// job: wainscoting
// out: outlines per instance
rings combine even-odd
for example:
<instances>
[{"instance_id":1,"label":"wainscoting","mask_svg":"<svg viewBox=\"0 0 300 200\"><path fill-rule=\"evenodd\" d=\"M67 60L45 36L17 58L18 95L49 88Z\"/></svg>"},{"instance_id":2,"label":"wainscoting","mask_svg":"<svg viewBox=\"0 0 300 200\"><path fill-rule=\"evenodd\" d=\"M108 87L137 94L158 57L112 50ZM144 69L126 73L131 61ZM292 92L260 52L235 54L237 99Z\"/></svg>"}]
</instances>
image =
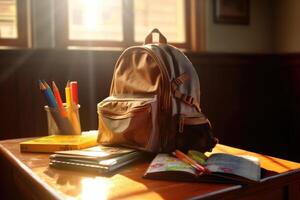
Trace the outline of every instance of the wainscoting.
<instances>
[{"instance_id":1,"label":"wainscoting","mask_svg":"<svg viewBox=\"0 0 300 200\"><path fill-rule=\"evenodd\" d=\"M201 86L201 108L211 121L215 135L219 138L221 143L292 160L300 161L299 157L296 153L300 133L300 55L295 54L291 55L231 54L211 53L186 53L194 65L199 75ZM83 130L97 129L98 123L96 104L108 95L114 65L121 52L117 51L54 50L0 50L0 101L1 105L0 126L0 139L26 137L47 135L46 116L43 107L45 101L38 88L37 80L42 79L50 81L54 80L62 91L65 86L67 80L78 80L79 86L80 115Z\"/></svg>"}]
</instances>

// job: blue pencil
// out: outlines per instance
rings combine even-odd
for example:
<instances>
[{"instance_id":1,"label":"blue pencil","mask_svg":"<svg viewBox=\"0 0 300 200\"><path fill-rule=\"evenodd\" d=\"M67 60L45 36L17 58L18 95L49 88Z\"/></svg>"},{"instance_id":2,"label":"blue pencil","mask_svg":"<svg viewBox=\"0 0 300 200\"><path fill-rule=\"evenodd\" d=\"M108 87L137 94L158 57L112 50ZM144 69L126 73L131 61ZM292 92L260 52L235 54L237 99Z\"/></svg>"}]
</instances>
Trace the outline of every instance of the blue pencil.
<instances>
[{"instance_id":1,"label":"blue pencil","mask_svg":"<svg viewBox=\"0 0 300 200\"><path fill-rule=\"evenodd\" d=\"M49 107L53 108L57 108L58 106L54 95L51 89L48 84L44 81L40 81L39 79L39 83L41 91L43 92L45 96Z\"/></svg>"}]
</instances>

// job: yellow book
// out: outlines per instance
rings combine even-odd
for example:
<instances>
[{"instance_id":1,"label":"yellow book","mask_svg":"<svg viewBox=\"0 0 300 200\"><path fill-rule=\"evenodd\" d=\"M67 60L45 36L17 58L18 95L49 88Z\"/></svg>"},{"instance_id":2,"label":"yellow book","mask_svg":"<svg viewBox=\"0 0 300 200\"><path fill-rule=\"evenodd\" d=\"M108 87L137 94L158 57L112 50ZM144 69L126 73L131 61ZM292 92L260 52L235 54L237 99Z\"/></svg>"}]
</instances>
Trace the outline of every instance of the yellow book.
<instances>
[{"instance_id":1,"label":"yellow book","mask_svg":"<svg viewBox=\"0 0 300 200\"><path fill-rule=\"evenodd\" d=\"M84 132L80 135L54 135L42 137L26 141L20 143L20 151L23 152L40 152L49 153L57 151L73 150L77 150L86 148L97 145L97 136L98 131L91 131L87 132Z\"/></svg>"}]
</instances>

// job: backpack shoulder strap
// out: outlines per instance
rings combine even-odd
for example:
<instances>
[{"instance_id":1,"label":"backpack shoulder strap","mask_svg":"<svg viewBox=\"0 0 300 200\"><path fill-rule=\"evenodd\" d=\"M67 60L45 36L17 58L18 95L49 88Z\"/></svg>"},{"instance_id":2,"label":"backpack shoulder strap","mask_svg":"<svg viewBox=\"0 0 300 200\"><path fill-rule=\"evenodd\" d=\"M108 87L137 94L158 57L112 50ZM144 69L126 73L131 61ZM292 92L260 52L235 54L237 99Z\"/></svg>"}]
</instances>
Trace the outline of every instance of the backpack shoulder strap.
<instances>
[{"instance_id":1,"label":"backpack shoulder strap","mask_svg":"<svg viewBox=\"0 0 300 200\"><path fill-rule=\"evenodd\" d=\"M200 105L198 101L193 97L185 94L179 91L178 88L181 85L186 81L190 78L189 77L188 74L184 73L172 80L171 84L172 90L174 96L182 101L187 104L193 106L197 109L198 112L201 112Z\"/></svg>"}]
</instances>

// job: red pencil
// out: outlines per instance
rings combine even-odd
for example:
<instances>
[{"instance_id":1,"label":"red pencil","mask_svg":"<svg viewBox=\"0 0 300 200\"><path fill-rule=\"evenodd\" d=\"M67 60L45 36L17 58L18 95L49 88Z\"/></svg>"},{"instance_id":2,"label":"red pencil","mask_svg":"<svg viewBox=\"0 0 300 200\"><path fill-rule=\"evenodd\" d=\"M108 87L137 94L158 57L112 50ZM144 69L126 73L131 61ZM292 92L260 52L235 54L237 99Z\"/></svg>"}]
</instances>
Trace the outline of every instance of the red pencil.
<instances>
[{"instance_id":1,"label":"red pencil","mask_svg":"<svg viewBox=\"0 0 300 200\"><path fill-rule=\"evenodd\" d=\"M78 85L77 81L71 81L70 83L70 87L73 104L74 105L78 105Z\"/></svg>"},{"instance_id":2,"label":"red pencil","mask_svg":"<svg viewBox=\"0 0 300 200\"><path fill-rule=\"evenodd\" d=\"M67 114L66 112L62 101L61 96L57 87L54 81L52 81L52 86L54 95L58 105L59 109L61 113L61 115L65 117Z\"/></svg>"}]
</instances>

